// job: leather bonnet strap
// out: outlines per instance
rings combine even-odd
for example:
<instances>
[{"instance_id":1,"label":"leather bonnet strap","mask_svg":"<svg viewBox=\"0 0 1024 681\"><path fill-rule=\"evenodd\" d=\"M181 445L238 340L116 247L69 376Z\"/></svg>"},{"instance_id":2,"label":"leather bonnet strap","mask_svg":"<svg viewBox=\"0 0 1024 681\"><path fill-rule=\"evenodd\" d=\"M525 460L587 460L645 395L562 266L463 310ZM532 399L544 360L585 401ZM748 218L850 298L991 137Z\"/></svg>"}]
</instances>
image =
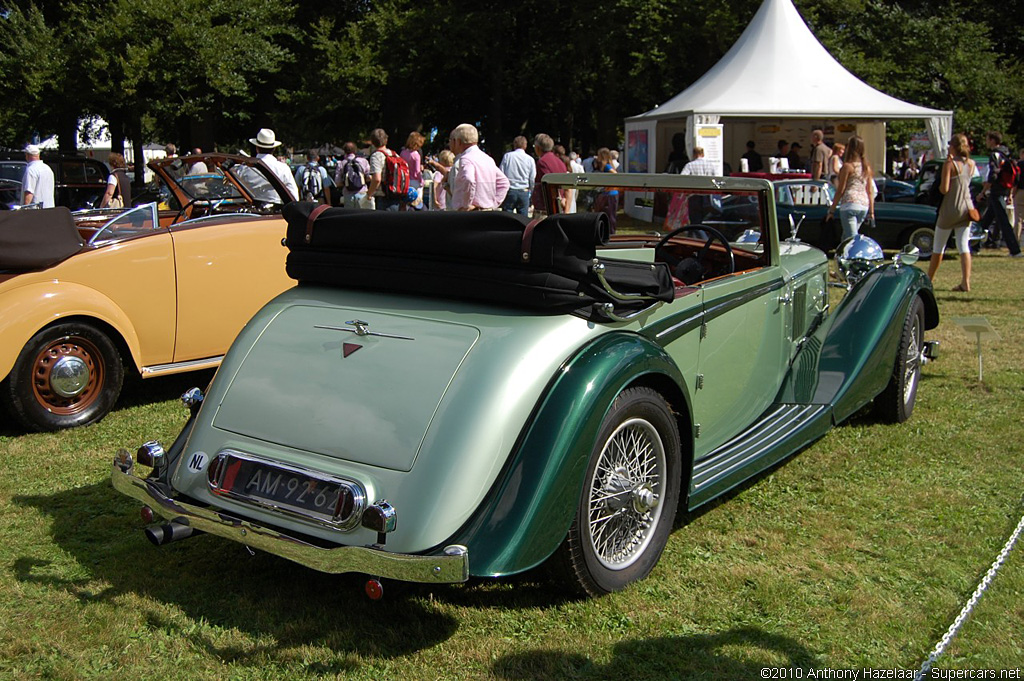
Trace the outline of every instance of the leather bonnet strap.
<instances>
[{"instance_id":1,"label":"leather bonnet strap","mask_svg":"<svg viewBox=\"0 0 1024 681\"><path fill-rule=\"evenodd\" d=\"M307 220L306 228L305 241L307 244L311 243L313 227L314 223L321 213L328 209L330 206L326 204L321 204L314 208L311 212Z\"/></svg>"}]
</instances>

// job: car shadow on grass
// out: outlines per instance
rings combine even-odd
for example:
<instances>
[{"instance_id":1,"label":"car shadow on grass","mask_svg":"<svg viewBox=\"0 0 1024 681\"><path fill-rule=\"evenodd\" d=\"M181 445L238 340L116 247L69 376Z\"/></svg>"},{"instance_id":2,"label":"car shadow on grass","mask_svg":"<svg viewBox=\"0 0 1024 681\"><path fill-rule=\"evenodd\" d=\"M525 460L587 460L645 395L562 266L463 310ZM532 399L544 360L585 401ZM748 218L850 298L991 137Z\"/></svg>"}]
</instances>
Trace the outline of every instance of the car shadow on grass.
<instances>
[{"instance_id":1,"label":"car shadow on grass","mask_svg":"<svg viewBox=\"0 0 1024 681\"><path fill-rule=\"evenodd\" d=\"M119 495L107 480L48 495L14 497L13 502L48 516L54 545L77 562L74 578L65 577L66 559L50 561L28 556L15 559L11 571L19 581L64 591L85 604L99 602L130 607L139 628L177 632L225 663L265 665L267 657L291 660L289 649L305 645L324 646L335 652L337 659L314 670L322 674L341 674L359 667L358 657L396 658L439 644L456 633L458 620L433 605L430 588L396 589L375 603L363 594L364 575L325 575L263 552L251 555L244 546L204 534L160 548L148 543L141 530L145 525L137 514L138 505ZM218 630L238 630L249 638L244 646L219 644ZM175 618L164 604L172 604L190 619Z\"/></svg>"},{"instance_id":2,"label":"car shadow on grass","mask_svg":"<svg viewBox=\"0 0 1024 681\"><path fill-rule=\"evenodd\" d=\"M513 654L497 659L491 668L496 677L520 681L555 679L604 679L635 678L639 669L645 678L670 679L748 679L766 678L761 670L767 668L814 668L819 666L814 654L793 638L769 633L757 627L742 627L719 633L672 636L621 641L613 646L611 658L607 663L595 661L581 654L556 650L540 650ZM741 649L745 660L736 656Z\"/></svg>"}]
</instances>

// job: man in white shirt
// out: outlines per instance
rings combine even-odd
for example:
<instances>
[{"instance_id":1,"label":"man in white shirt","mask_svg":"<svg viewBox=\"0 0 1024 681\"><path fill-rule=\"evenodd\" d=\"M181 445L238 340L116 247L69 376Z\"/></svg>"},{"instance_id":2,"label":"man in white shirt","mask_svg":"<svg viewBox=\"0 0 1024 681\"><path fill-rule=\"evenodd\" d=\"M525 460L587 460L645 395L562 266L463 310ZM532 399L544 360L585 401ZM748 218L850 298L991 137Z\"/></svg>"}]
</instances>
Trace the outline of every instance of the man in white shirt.
<instances>
[{"instance_id":1,"label":"man in white shirt","mask_svg":"<svg viewBox=\"0 0 1024 681\"><path fill-rule=\"evenodd\" d=\"M290 193L290 196L282 197L285 201L297 200L299 195L298 187L289 166L275 158L269 151L282 144L276 138L273 129L262 128L255 137L248 140L261 151L257 154L256 159L263 161L284 184Z\"/></svg>"},{"instance_id":2,"label":"man in white shirt","mask_svg":"<svg viewBox=\"0 0 1024 681\"><path fill-rule=\"evenodd\" d=\"M513 149L505 154L500 165L501 172L509 179L509 189L505 199L501 206L503 211L517 213L525 217L528 216L530 197L534 185L536 174L536 164L533 158L526 153L527 139L523 136L516 136L513 141Z\"/></svg>"},{"instance_id":3,"label":"man in white shirt","mask_svg":"<svg viewBox=\"0 0 1024 681\"><path fill-rule=\"evenodd\" d=\"M704 149L701 147L694 147L694 160L688 162L681 172L682 175L713 176L717 175L717 165L704 157Z\"/></svg>"},{"instance_id":4,"label":"man in white shirt","mask_svg":"<svg viewBox=\"0 0 1024 681\"><path fill-rule=\"evenodd\" d=\"M25 149L25 155L27 163L22 179L23 205L41 202L43 208L55 208L54 191L55 183L52 169L45 163L40 160L40 148L36 145L28 145Z\"/></svg>"}]
</instances>

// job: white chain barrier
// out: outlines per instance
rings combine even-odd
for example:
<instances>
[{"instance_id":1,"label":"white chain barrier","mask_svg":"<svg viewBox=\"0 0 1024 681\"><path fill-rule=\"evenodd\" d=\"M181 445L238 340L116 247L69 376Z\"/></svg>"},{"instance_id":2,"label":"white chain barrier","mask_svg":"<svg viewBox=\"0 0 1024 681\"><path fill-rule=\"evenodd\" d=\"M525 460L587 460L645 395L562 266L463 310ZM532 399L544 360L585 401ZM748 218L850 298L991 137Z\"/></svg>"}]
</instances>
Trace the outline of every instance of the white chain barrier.
<instances>
[{"instance_id":1,"label":"white chain barrier","mask_svg":"<svg viewBox=\"0 0 1024 681\"><path fill-rule=\"evenodd\" d=\"M980 598L990 585L995 575L1003 564L1024 529L1024 516L1023 516L1008 540L964 607L928 657L914 677L914 681L920 681L927 677L937 659L941 656L970 614Z\"/></svg>"}]
</instances>

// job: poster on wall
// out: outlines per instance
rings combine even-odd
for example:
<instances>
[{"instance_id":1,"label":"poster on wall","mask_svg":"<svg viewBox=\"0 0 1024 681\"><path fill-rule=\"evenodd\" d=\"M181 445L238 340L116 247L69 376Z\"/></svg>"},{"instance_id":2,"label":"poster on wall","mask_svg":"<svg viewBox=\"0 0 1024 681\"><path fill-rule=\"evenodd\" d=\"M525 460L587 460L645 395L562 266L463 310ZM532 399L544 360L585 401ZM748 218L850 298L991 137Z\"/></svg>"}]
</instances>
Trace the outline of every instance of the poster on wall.
<instances>
[{"instance_id":1,"label":"poster on wall","mask_svg":"<svg viewBox=\"0 0 1024 681\"><path fill-rule=\"evenodd\" d=\"M648 172L648 130L630 130L628 134L627 144L628 172L635 173L644 173Z\"/></svg>"},{"instance_id":2,"label":"poster on wall","mask_svg":"<svg viewBox=\"0 0 1024 681\"><path fill-rule=\"evenodd\" d=\"M705 125L697 125L695 132L695 146L700 147L704 149L704 158L711 161L716 164L716 175L723 175L724 150L723 147L723 125L719 124L715 125Z\"/></svg>"}]
</instances>

